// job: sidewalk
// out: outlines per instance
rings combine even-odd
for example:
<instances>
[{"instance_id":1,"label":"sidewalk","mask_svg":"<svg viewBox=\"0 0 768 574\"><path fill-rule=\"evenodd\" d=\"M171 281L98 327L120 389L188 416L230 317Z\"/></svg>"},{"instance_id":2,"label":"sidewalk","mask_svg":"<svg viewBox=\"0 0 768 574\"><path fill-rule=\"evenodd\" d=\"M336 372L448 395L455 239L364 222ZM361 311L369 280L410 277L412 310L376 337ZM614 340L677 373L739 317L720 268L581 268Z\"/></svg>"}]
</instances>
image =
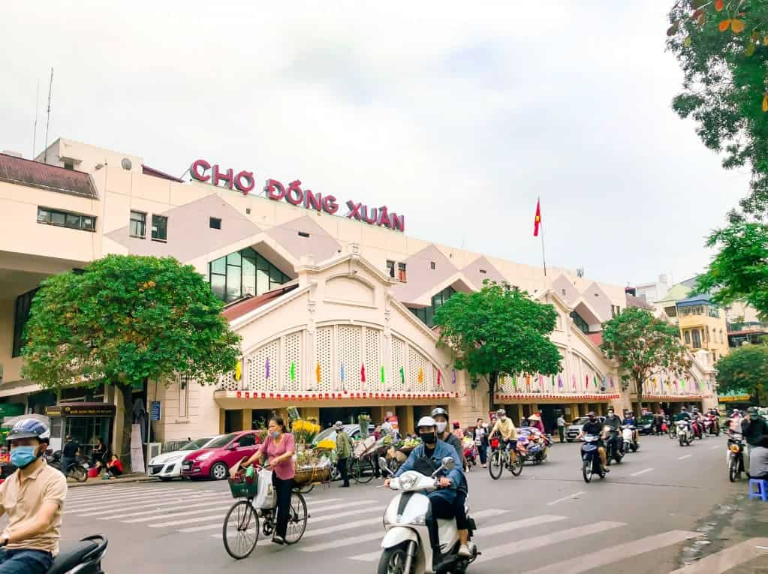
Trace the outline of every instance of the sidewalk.
<instances>
[{"instance_id":1,"label":"sidewalk","mask_svg":"<svg viewBox=\"0 0 768 574\"><path fill-rule=\"evenodd\" d=\"M150 481L157 481L157 479L142 473L134 473L122 476L118 478L114 478L107 480L103 480L101 476L92 478L88 478L86 482L76 482L69 479L67 484L69 488L76 487L107 485L122 483L132 483Z\"/></svg>"}]
</instances>

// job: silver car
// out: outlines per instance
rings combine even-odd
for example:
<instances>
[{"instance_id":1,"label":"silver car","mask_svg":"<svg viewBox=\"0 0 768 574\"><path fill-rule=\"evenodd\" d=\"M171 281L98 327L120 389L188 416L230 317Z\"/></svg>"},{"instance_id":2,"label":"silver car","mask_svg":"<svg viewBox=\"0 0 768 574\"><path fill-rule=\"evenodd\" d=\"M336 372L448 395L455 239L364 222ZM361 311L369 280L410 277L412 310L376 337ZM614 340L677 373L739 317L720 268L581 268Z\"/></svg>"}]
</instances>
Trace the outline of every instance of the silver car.
<instances>
[{"instance_id":1,"label":"silver car","mask_svg":"<svg viewBox=\"0 0 768 574\"><path fill-rule=\"evenodd\" d=\"M570 424L567 428L566 434L566 438L567 442L572 442L581 434L584 425L589 421L588 417L579 417ZM602 423L606 422L604 416L596 416L597 420Z\"/></svg>"}]
</instances>

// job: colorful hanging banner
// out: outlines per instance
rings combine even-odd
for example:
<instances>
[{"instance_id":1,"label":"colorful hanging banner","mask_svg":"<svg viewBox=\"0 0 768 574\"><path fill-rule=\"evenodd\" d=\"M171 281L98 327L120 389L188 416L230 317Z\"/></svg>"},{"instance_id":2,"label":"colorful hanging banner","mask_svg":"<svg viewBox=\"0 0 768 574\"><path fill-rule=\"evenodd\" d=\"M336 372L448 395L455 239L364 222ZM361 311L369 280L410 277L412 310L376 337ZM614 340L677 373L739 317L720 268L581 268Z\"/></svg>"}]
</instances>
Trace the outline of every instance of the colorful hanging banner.
<instances>
[{"instance_id":1,"label":"colorful hanging banner","mask_svg":"<svg viewBox=\"0 0 768 574\"><path fill-rule=\"evenodd\" d=\"M380 375L381 383L384 384L385 382L385 370L384 366L381 366L380 371Z\"/></svg>"},{"instance_id":2,"label":"colorful hanging banner","mask_svg":"<svg viewBox=\"0 0 768 574\"><path fill-rule=\"evenodd\" d=\"M563 383L562 378L559 374L557 379L558 383L558 388L561 389L563 388Z\"/></svg>"},{"instance_id":3,"label":"colorful hanging banner","mask_svg":"<svg viewBox=\"0 0 768 574\"><path fill-rule=\"evenodd\" d=\"M290 375L291 381L295 381L296 377L296 366L294 362L292 362L290 368Z\"/></svg>"},{"instance_id":4,"label":"colorful hanging banner","mask_svg":"<svg viewBox=\"0 0 768 574\"><path fill-rule=\"evenodd\" d=\"M455 368L452 372L452 384L455 385L457 380L457 376Z\"/></svg>"},{"instance_id":5,"label":"colorful hanging banner","mask_svg":"<svg viewBox=\"0 0 768 574\"><path fill-rule=\"evenodd\" d=\"M316 382L319 383L321 382L321 366L319 362L317 362L316 367Z\"/></svg>"},{"instance_id":6,"label":"colorful hanging banner","mask_svg":"<svg viewBox=\"0 0 768 574\"><path fill-rule=\"evenodd\" d=\"M615 385L614 386L614 381L612 375L610 378L610 388L613 389Z\"/></svg>"},{"instance_id":7,"label":"colorful hanging banner","mask_svg":"<svg viewBox=\"0 0 768 574\"><path fill-rule=\"evenodd\" d=\"M424 380L424 376L423 367L421 367L419 371L418 377L417 379L420 385L421 384L422 384Z\"/></svg>"},{"instance_id":8,"label":"colorful hanging banner","mask_svg":"<svg viewBox=\"0 0 768 574\"><path fill-rule=\"evenodd\" d=\"M531 375L528 373L526 373L526 387L529 391L530 390L531 382Z\"/></svg>"},{"instance_id":9,"label":"colorful hanging banner","mask_svg":"<svg viewBox=\"0 0 768 574\"><path fill-rule=\"evenodd\" d=\"M364 364L362 365L361 366L361 382L366 382L366 377Z\"/></svg>"},{"instance_id":10,"label":"colorful hanging banner","mask_svg":"<svg viewBox=\"0 0 768 574\"><path fill-rule=\"evenodd\" d=\"M574 391L578 390L577 389L577 381L576 376L574 373L572 376L572 386Z\"/></svg>"},{"instance_id":11,"label":"colorful hanging banner","mask_svg":"<svg viewBox=\"0 0 768 574\"><path fill-rule=\"evenodd\" d=\"M401 384L405 385L405 378L404 367L401 367L399 371L401 379Z\"/></svg>"},{"instance_id":12,"label":"colorful hanging banner","mask_svg":"<svg viewBox=\"0 0 768 574\"><path fill-rule=\"evenodd\" d=\"M441 372L439 369L437 372L437 385L440 386L441 384Z\"/></svg>"},{"instance_id":13,"label":"colorful hanging banner","mask_svg":"<svg viewBox=\"0 0 768 574\"><path fill-rule=\"evenodd\" d=\"M269 358L267 358L265 364L265 378L268 379L270 378L270 363Z\"/></svg>"},{"instance_id":14,"label":"colorful hanging banner","mask_svg":"<svg viewBox=\"0 0 768 574\"><path fill-rule=\"evenodd\" d=\"M345 380L345 369L343 361L340 365L340 379L343 384Z\"/></svg>"}]
</instances>

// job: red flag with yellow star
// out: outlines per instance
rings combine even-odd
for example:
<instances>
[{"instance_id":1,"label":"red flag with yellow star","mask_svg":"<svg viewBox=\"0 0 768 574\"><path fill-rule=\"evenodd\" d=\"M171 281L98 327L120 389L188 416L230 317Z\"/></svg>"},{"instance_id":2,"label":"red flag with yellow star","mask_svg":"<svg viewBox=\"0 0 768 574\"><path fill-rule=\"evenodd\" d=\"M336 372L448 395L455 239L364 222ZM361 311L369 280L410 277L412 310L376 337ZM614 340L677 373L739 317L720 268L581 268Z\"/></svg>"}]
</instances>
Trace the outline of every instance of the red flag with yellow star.
<instances>
[{"instance_id":1,"label":"red flag with yellow star","mask_svg":"<svg viewBox=\"0 0 768 574\"><path fill-rule=\"evenodd\" d=\"M538 237L539 233L539 230L541 222L541 217L540 200L537 200L537 206L535 215L534 230L534 237Z\"/></svg>"}]
</instances>

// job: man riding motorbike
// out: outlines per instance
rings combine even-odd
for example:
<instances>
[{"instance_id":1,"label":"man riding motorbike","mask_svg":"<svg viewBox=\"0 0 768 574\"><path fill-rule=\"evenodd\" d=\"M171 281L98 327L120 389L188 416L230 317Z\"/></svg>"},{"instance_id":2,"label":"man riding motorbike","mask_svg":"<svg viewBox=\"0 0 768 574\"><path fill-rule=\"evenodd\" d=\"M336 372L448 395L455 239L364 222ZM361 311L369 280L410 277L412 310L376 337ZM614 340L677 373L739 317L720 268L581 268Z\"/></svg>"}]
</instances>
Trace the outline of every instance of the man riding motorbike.
<instances>
[{"instance_id":1,"label":"man riding motorbike","mask_svg":"<svg viewBox=\"0 0 768 574\"><path fill-rule=\"evenodd\" d=\"M436 551L434 556L439 556L439 537L437 527L437 519L457 519L457 529L461 529L456 510L456 500L459 490L463 490L466 497L467 484L462 469L460 456L454 447L438 438L437 423L433 417L422 417L418 422L416 431L422 443L413 450L406 461L394 475L398 477L407 471L412 470L430 476L441 466L443 457L452 457L456 463L454 469L449 471L445 469L438 475L438 488L426 496L430 498L432 519L429 524L430 540L431 545ZM459 555L467 557L472 555L467 546L469 534L460 539ZM389 487L391 479L386 479L384 486ZM464 530L468 533L468 527L464 524Z\"/></svg>"},{"instance_id":2,"label":"man riding motorbike","mask_svg":"<svg viewBox=\"0 0 768 574\"><path fill-rule=\"evenodd\" d=\"M460 439L451 432L448 426L448 413L445 409L438 407L432 411L431 416L435 420L438 437L441 441L445 442L452 446L458 453L461 463L461 468L466 472L467 464L464 455L464 448ZM467 489L459 489L456 496L455 505L455 509L457 522L457 530L461 546L458 552L460 556L467 557L471 556L468 546L469 528L465 505L467 492Z\"/></svg>"},{"instance_id":3,"label":"man riding motorbike","mask_svg":"<svg viewBox=\"0 0 768 574\"><path fill-rule=\"evenodd\" d=\"M621 428L622 422L620 418L615 415L614 407L609 407L607 413L607 417L604 423L604 426L610 427L607 436L607 441L614 450L613 452L617 452L621 450L622 439L621 438ZM607 464L610 465L611 461L607 458Z\"/></svg>"},{"instance_id":4,"label":"man riding motorbike","mask_svg":"<svg viewBox=\"0 0 768 574\"><path fill-rule=\"evenodd\" d=\"M694 437L701 439L703 438L704 430L704 426L703 419L697 408L694 406L691 415L692 428Z\"/></svg>"},{"instance_id":5,"label":"man riding motorbike","mask_svg":"<svg viewBox=\"0 0 768 574\"><path fill-rule=\"evenodd\" d=\"M597 420L596 414L591 410L588 414L588 422L583 425L582 431L577 438L577 440L582 438L585 435L592 435L600 437L596 444L603 468L606 472L610 472L607 461L606 451L602 435L603 425L604 424Z\"/></svg>"},{"instance_id":6,"label":"man riding motorbike","mask_svg":"<svg viewBox=\"0 0 768 574\"><path fill-rule=\"evenodd\" d=\"M639 433L634 413L630 410L625 412L625 416L623 424L632 427L632 439L634 443L639 445Z\"/></svg>"},{"instance_id":7,"label":"man riding motorbike","mask_svg":"<svg viewBox=\"0 0 768 574\"><path fill-rule=\"evenodd\" d=\"M499 434L503 443L508 450L510 455L510 459L513 464L516 460L517 456L516 452L517 448L517 431L512 421L508 418L504 409L497 410L497 420L490 434L491 438Z\"/></svg>"}]
</instances>

